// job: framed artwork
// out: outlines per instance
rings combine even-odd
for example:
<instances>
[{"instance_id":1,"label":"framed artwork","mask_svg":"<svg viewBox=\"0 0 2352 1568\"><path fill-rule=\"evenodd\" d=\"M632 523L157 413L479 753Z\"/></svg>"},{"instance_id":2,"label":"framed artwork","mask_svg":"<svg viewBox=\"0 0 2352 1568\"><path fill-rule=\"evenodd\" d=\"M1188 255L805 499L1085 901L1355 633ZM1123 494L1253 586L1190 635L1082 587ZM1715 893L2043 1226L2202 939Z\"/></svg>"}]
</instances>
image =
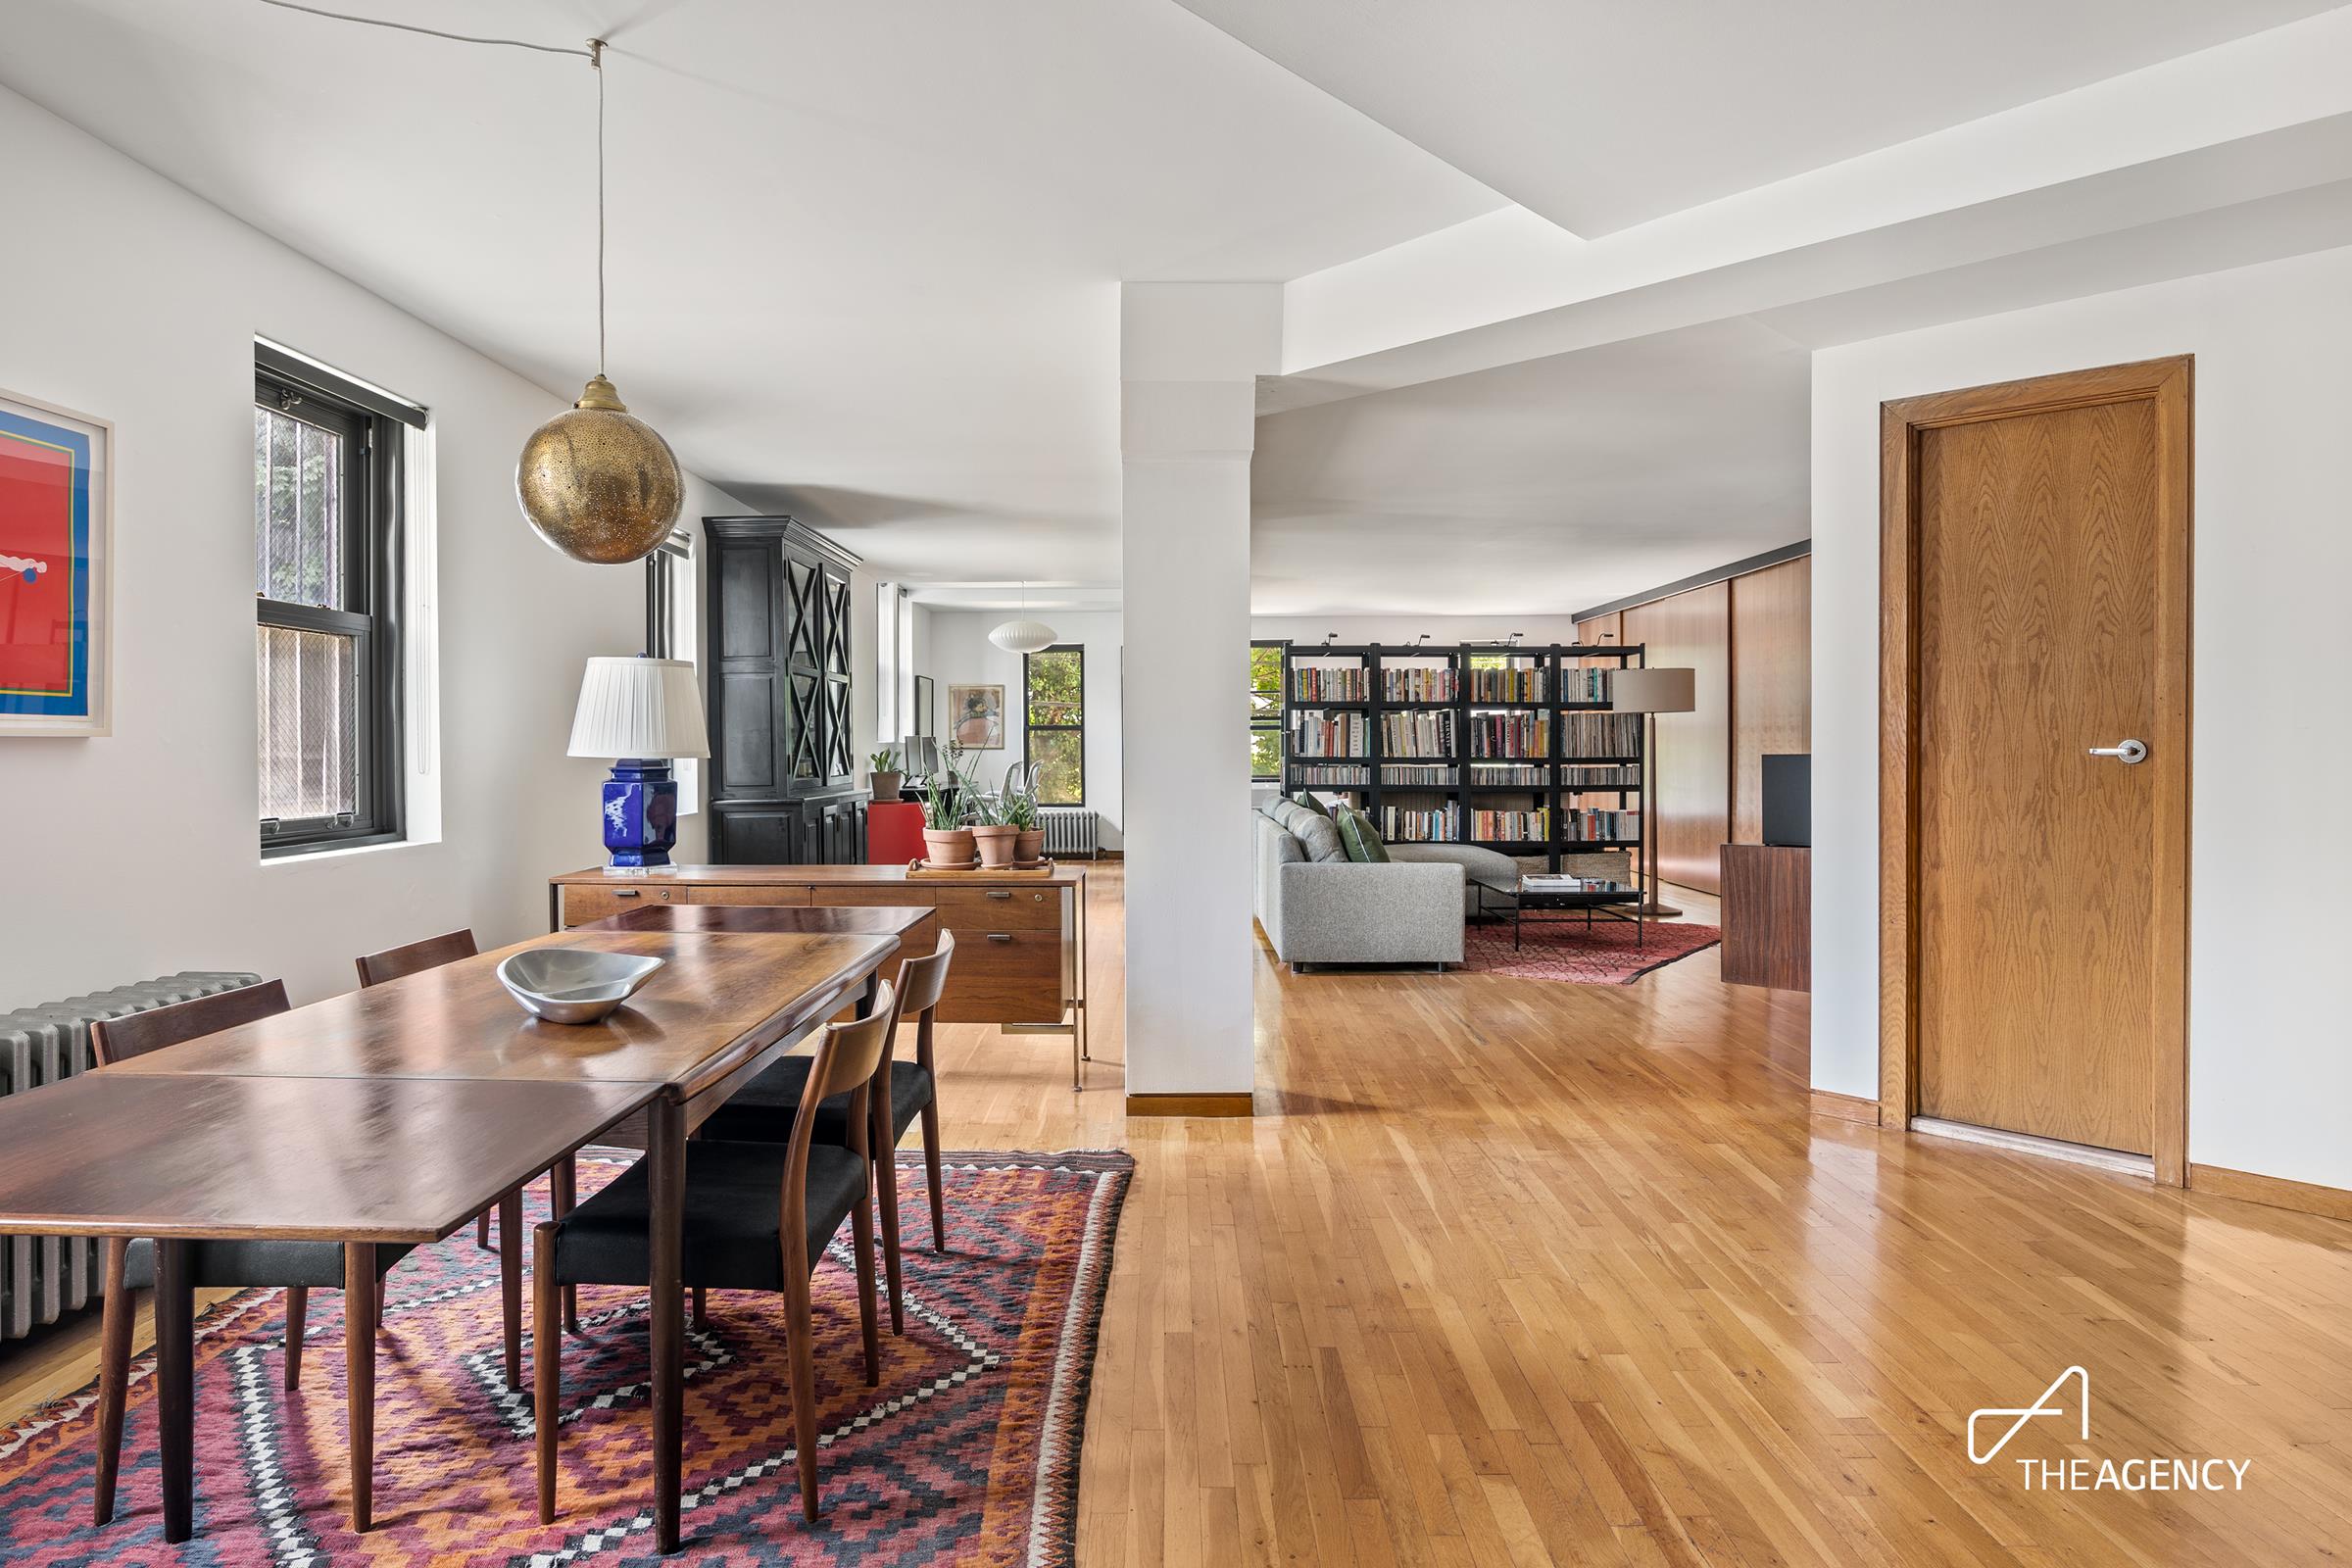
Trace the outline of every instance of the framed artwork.
<instances>
[{"instance_id":1,"label":"framed artwork","mask_svg":"<svg viewBox=\"0 0 2352 1568\"><path fill-rule=\"evenodd\" d=\"M106 421L0 390L0 736L100 737L110 733L112 425Z\"/></svg>"},{"instance_id":2,"label":"framed artwork","mask_svg":"<svg viewBox=\"0 0 2352 1568\"><path fill-rule=\"evenodd\" d=\"M1004 743L1004 689L1003 685L952 685L948 687L952 731L950 739L964 750L1002 750Z\"/></svg>"},{"instance_id":3,"label":"framed artwork","mask_svg":"<svg viewBox=\"0 0 2352 1568\"><path fill-rule=\"evenodd\" d=\"M916 675L913 679L912 726L909 733L915 736L935 737L935 687L931 676Z\"/></svg>"}]
</instances>

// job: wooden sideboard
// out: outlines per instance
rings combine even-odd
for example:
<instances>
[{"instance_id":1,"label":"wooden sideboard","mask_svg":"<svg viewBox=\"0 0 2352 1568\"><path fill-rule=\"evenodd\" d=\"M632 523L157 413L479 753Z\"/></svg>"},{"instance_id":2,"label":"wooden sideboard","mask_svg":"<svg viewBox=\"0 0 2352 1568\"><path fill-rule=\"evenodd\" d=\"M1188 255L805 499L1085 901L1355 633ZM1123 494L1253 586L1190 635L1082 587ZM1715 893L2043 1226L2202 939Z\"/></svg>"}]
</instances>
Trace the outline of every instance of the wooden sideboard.
<instances>
[{"instance_id":1,"label":"wooden sideboard","mask_svg":"<svg viewBox=\"0 0 2352 1568\"><path fill-rule=\"evenodd\" d=\"M947 878L910 878L903 867L862 865L683 865L642 875L584 870L550 879L550 929L560 930L658 904L752 906L920 906L934 915L902 937L902 956L914 958L934 951L940 928L955 933L956 954L937 1016L944 1022L999 1024L1013 1033L1066 1033L1071 1036L1073 1087L1083 1087L1082 1062L1088 1059L1084 867L1058 864L1049 875L973 871Z\"/></svg>"},{"instance_id":2,"label":"wooden sideboard","mask_svg":"<svg viewBox=\"0 0 2352 1568\"><path fill-rule=\"evenodd\" d=\"M1725 843L1720 849L1722 948L1721 972L1724 982L1801 991L1809 991L1810 946L1810 892L1808 848Z\"/></svg>"}]
</instances>

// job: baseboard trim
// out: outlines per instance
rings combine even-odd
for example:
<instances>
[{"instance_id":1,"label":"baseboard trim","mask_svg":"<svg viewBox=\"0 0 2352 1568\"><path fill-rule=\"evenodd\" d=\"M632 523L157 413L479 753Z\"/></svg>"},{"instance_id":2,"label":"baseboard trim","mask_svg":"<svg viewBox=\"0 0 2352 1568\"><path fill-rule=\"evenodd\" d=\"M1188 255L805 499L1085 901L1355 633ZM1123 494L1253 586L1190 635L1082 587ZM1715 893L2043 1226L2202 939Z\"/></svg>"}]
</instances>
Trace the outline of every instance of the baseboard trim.
<instances>
[{"instance_id":1,"label":"baseboard trim","mask_svg":"<svg viewBox=\"0 0 2352 1568\"><path fill-rule=\"evenodd\" d=\"M1851 1096L1827 1091L1813 1090L1810 1095L1810 1110L1816 1115L1873 1126L1881 1124L1880 1104L1877 1100Z\"/></svg>"},{"instance_id":2,"label":"baseboard trim","mask_svg":"<svg viewBox=\"0 0 2352 1568\"><path fill-rule=\"evenodd\" d=\"M1253 1115L1252 1094L1244 1092L1207 1094L1128 1094L1125 1100L1125 1111L1128 1116L1170 1117L1250 1117Z\"/></svg>"},{"instance_id":3,"label":"baseboard trim","mask_svg":"<svg viewBox=\"0 0 2352 1568\"><path fill-rule=\"evenodd\" d=\"M2205 1164L2191 1164L2189 1186L2194 1192L2352 1222L2352 1191Z\"/></svg>"}]
</instances>

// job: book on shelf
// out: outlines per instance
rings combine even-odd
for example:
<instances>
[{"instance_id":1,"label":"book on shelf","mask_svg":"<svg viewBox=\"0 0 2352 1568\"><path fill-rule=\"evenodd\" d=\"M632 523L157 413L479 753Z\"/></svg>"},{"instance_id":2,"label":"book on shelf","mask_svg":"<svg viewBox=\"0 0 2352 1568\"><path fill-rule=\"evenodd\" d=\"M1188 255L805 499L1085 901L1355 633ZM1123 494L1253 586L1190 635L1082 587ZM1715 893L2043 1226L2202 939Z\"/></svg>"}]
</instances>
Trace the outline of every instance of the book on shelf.
<instances>
[{"instance_id":1,"label":"book on shelf","mask_svg":"<svg viewBox=\"0 0 2352 1568\"><path fill-rule=\"evenodd\" d=\"M1471 812L1473 842L1507 842L1549 841L1549 811L1540 808L1532 810L1475 810Z\"/></svg>"},{"instance_id":2,"label":"book on shelf","mask_svg":"<svg viewBox=\"0 0 2352 1568\"><path fill-rule=\"evenodd\" d=\"M1571 808L1563 811L1563 840L1570 842L1603 842L1632 841L1640 838L1642 829L1642 813L1638 811Z\"/></svg>"},{"instance_id":3,"label":"book on shelf","mask_svg":"<svg viewBox=\"0 0 2352 1568\"><path fill-rule=\"evenodd\" d=\"M1640 765L1562 765L1560 782L1563 790L1628 788L1640 788Z\"/></svg>"},{"instance_id":4,"label":"book on shelf","mask_svg":"<svg viewBox=\"0 0 2352 1568\"><path fill-rule=\"evenodd\" d=\"M1392 702L1451 702L1458 696L1457 671L1448 666L1382 668L1383 699Z\"/></svg>"},{"instance_id":5,"label":"book on shelf","mask_svg":"<svg viewBox=\"0 0 2352 1568\"><path fill-rule=\"evenodd\" d=\"M1383 838L1395 842L1452 842L1458 838L1458 815L1455 806L1448 804L1441 808L1421 809L1383 806L1381 830Z\"/></svg>"},{"instance_id":6,"label":"book on shelf","mask_svg":"<svg viewBox=\"0 0 2352 1568\"><path fill-rule=\"evenodd\" d=\"M1546 768L1540 763L1518 762L1474 761L1470 768L1469 784L1474 789L1500 788L1543 788L1549 782Z\"/></svg>"},{"instance_id":7,"label":"book on shelf","mask_svg":"<svg viewBox=\"0 0 2352 1568\"><path fill-rule=\"evenodd\" d=\"M1385 713L1381 715L1383 755L1395 758L1453 758L1456 754L1456 714L1449 710L1432 710Z\"/></svg>"},{"instance_id":8,"label":"book on shelf","mask_svg":"<svg viewBox=\"0 0 2352 1568\"><path fill-rule=\"evenodd\" d=\"M1290 734L1290 752L1294 757L1365 757L1369 755L1369 715L1359 712L1302 710L1294 712Z\"/></svg>"},{"instance_id":9,"label":"book on shelf","mask_svg":"<svg viewBox=\"0 0 2352 1568\"><path fill-rule=\"evenodd\" d=\"M1563 714L1563 757L1568 759L1628 757L1640 754L1642 740L1641 713L1570 712Z\"/></svg>"},{"instance_id":10,"label":"book on shelf","mask_svg":"<svg viewBox=\"0 0 2352 1568\"><path fill-rule=\"evenodd\" d=\"M1549 714L1538 711L1491 711L1471 714L1469 719L1473 756L1481 758L1537 759L1547 757L1549 752Z\"/></svg>"},{"instance_id":11,"label":"book on shelf","mask_svg":"<svg viewBox=\"0 0 2352 1568\"><path fill-rule=\"evenodd\" d=\"M1457 769L1450 765L1425 764L1384 764L1381 769L1383 785L1394 787L1452 788L1457 782Z\"/></svg>"},{"instance_id":12,"label":"book on shelf","mask_svg":"<svg viewBox=\"0 0 2352 1568\"><path fill-rule=\"evenodd\" d=\"M1369 699L1369 673L1360 666L1300 665L1294 669L1294 697L1299 701L1362 702Z\"/></svg>"},{"instance_id":13,"label":"book on shelf","mask_svg":"<svg viewBox=\"0 0 2352 1568\"><path fill-rule=\"evenodd\" d=\"M1370 782L1370 767L1336 763L1317 764L1294 764L1291 769L1292 781L1302 786L1334 788L1366 788Z\"/></svg>"},{"instance_id":14,"label":"book on shelf","mask_svg":"<svg viewBox=\"0 0 2352 1568\"><path fill-rule=\"evenodd\" d=\"M1577 666L1562 670L1561 701L1571 703L1605 703L1611 701L1610 678L1615 671L1607 667Z\"/></svg>"},{"instance_id":15,"label":"book on shelf","mask_svg":"<svg viewBox=\"0 0 2352 1568\"><path fill-rule=\"evenodd\" d=\"M1474 667L1468 672L1471 702L1541 702L1545 700L1545 673L1541 664L1521 664L1505 667Z\"/></svg>"}]
</instances>

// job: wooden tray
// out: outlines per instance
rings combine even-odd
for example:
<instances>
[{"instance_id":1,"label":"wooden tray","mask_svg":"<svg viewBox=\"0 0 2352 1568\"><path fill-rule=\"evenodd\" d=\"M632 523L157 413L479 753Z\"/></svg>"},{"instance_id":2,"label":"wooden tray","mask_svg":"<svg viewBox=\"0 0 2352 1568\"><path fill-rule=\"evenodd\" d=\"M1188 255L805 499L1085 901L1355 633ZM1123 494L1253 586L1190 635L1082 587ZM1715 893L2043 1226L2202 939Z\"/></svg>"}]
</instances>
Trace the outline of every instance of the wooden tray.
<instances>
[{"instance_id":1,"label":"wooden tray","mask_svg":"<svg viewBox=\"0 0 2352 1568\"><path fill-rule=\"evenodd\" d=\"M1050 878L1057 868L1052 858L1030 862L1016 862L1007 866L983 868L977 860L956 865L933 865L918 857L907 864L906 876L911 880L949 880L980 874L995 876L1015 875L1026 878Z\"/></svg>"}]
</instances>

